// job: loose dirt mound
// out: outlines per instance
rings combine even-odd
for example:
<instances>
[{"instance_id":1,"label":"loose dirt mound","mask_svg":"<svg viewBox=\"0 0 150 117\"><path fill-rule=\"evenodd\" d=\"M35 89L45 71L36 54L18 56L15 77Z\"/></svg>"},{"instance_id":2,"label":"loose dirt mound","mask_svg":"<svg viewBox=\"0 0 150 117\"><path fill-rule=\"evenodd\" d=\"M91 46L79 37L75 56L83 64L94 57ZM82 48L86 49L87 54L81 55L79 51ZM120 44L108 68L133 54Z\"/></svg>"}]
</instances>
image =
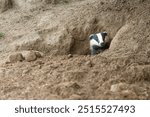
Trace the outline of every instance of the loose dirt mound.
<instances>
[{"instance_id":1,"label":"loose dirt mound","mask_svg":"<svg viewBox=\"0 0 150 117\"><path fill-rule=\"evenodd\" d=\"M16 0L1 0L0 12L2 12L0 15L0 31L5 35L0 38L0 59L1 57L0 66L0 99L150 99L150 20L150 0L134 0L130 1L124 0L62 0L59 1L55 0L23 0L19 2ZM98 55L94 56L89 56L89 47L88 36L93 33L99 32L104 31L108 32L108 36L107 40L110 45L109 49L106 50Z\"/></svg>"}]
</instances>

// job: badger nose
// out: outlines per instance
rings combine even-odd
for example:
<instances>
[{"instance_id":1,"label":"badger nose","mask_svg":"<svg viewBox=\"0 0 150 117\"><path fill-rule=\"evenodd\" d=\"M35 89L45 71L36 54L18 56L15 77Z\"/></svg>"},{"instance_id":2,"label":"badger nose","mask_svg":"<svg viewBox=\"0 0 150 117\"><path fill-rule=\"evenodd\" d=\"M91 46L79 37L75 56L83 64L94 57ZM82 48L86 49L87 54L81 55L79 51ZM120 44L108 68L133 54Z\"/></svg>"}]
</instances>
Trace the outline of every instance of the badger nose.
<instances>
[{"instance_id":1,"label":"badger nose","mask_svg":"<svg viewBox=\"0 0 150 117\"><path fill-rule=\"evenodd\" d=\"M101 42L101 46L104 47L105 45L104 41L102 44Z\"/></svg>"}]
</instances>

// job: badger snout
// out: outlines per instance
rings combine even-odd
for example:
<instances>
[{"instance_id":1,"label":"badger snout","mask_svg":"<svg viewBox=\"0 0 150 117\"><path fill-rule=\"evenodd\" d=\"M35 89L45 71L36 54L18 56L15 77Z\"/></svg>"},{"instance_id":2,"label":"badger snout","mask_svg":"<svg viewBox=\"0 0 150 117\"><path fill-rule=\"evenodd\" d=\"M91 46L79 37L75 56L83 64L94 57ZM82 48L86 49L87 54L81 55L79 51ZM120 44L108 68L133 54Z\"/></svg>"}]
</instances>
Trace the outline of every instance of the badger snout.
<instances>
[{"instance_id":1,"label":"badger snout","mask_svg":"<svg viewBox=\"0 0 150 117\"><path fill-rule=\"evenodd\" d=\"M105 42L103 42L101 43L100 44L101 47L105 47Z\"/></svg>"}]
</instances>

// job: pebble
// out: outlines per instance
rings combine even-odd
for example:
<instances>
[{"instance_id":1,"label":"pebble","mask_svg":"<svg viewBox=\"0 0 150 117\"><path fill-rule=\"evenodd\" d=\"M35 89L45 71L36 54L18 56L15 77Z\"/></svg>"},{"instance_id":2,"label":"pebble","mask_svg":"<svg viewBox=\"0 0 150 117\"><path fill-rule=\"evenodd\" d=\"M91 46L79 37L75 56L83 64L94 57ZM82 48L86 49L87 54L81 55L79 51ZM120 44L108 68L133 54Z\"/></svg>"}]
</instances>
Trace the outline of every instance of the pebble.
<instances>
[{"instance_id":1,"label":"pebble","mask_svg":"<svg viewBox=\"0 0 150 117\"><path fill-rule=\"evenodd\" d=\"M117 83L119 84L115 84L111 86L110 91L114 92L118 92L124 90L128 89L127 88L127 84L123 83Z\"/></svg>"},{"instance_id":2,"label":"pebble","mask_svg":"<svg viewBox=\"0 0 150 117\"><path fill-rule=\"evenodd\" d=\"M73 55L72 54L68 54L68 59L73 57Z\"/></svg>"},{"instance_id":3,"label":"pebble","mask_svg":"<svg viewBox=\"0 0 150 117\"><path fill-rule=\"evenodd\" d=\"M44 64L44 61L40 60L36 61L36 65L37 64L41 65Z\"/></svg>"},{"instance_id":4,"label":"pebble","mask_svg":"<svg viewBox=\"0 0 150 117\"><path fill-rule=\"evenodd\" d=\"M35 61L37 58L36 53L32 51L29 52L24 56L26 61L31 62L31 61Z\"/></svg>"},{"instance_id":5,"label":"pebble","mask_svg":"<svg viewBox=\"0 0 150 117\"><path fill-rule=\"evenodd\" d=\"M19 61L23 61L24 59L24 58L21 53L17 53L13 54L9 56L9 60L11 63Z\"/></svg>"},{"instance_id":6,"label":"pebble","mask_svg":"<svg viewBox=\"0 0 150 117\"><path fill-rule=\"evenodd\" d=\"M70 96L69 99L72 100L81 100L83 98L81 96L77 94L74 94Z\"/></svg>"},{"instance_id":7,"label":"pebble","mask_svg":"<svg viewBox=\"0 0 150 117\"><path fill-rule=\"evenodd\" d=\"M121 95L126 98L133 99L137 99L138 98L135 92L134 92L130 90L125 90L121 92Z\"/></svg>"},{"instance_id":8,"label":"pebble","mask_svg":"<svg viewBox=\"0 0 150 117\"><path fill-rule=\"evenodd\" d=\"M93 65L91 61L87 61L86 63L85 61L85 65L89 67L92 67Z\"/></svg>"}]
</instances>

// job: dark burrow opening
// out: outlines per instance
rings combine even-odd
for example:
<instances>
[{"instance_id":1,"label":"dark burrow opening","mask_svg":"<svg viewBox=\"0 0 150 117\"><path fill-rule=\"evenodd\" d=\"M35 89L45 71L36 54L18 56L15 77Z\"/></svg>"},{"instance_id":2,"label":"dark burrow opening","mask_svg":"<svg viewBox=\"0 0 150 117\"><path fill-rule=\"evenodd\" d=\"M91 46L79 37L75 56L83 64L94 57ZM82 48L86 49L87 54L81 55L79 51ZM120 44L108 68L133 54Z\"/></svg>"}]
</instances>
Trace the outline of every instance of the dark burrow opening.
<instances>
[{"instance_id":1,"label":"dark burrow opening","mask_svg":"<svg viewBox=\"0 0 150 117\"><path fill-rule=\"evenodd\" d=\"M82 35L84 36L80 35L82 36L75 34L77 35L73 35L72 38L73 42L70 48L69 53L70 54L85 55L90 55L91 53L90 46L90 42L89 37L91 34L95 34L103 31L93 31L92 33L87 33ZM111 42L112 39L109 37L109 33L108 36L106 38L104 44L105 42L105 47L100 50L102 50L99 54L102 52L103 52L108 49L109 49Z\"/></svg>"}]
</instances>

